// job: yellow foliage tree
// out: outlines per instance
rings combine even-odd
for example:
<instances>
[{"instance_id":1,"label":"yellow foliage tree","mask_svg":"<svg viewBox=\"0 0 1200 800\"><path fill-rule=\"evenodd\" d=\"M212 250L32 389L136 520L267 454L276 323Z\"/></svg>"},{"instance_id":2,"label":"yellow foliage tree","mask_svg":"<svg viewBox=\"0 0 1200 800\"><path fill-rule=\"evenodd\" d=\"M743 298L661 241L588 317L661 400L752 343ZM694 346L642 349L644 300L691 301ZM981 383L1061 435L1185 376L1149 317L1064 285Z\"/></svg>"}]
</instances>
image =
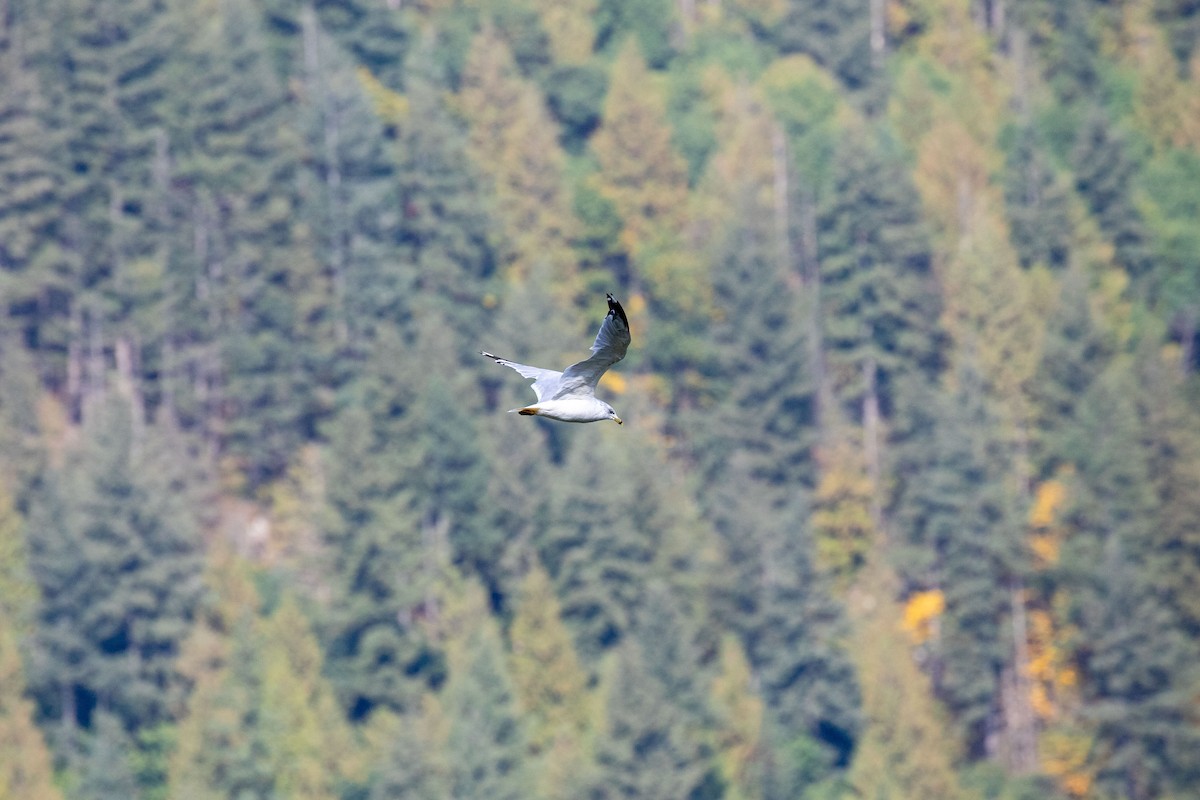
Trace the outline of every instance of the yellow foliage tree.
<instances>
[{"instance_id":1,"label":"yellow foliage tree","mask_svg":"<svg viewBox=\"0 0 1200 800\"><path fill-rule=\"evenodd\" d=\"M718 676L713 680L711 696L713 707L720 722L717 746L717 763L726 787L726 800L751 800L762 797L762 759L764 755L763 731L764 705L754 688L754 679L743 649L734 637L728 636L721 641Z\"/></svg>"},{"instance_id":2,"label":"yellow foliage tree","mask_svg":"<svg viewBox=\"0 0 1200 800\"><path fill-rule=\"evenodd\" d=\"M491 180L497 216L504 222L507 268L511 278L527 278L538 262L548 269L561 302L570 301L577 290L575 258L570 244L577 228L565 187L565 156L557 141L557 129L536 86L521 77L506 42L490 24L474 38L464 70L459 99L461 109L470 126L468 152L478 169Z\"/></svg>"},{"instance_id":3,"label":"yellow foliage tree","mask_svg":"<svg viewBox=\"0 0 1200 800\"><path fill-rule=\"evenodd\" d=\"M598 0L576 0L572 2L562 2L558 0L535 0L555 60L559 63L573 65L582 63L591 57L595 38L593 18Z\"/></svg>"},{"instance_id":4,"label":"yellow foliage tree","mask_svg":"<svg viewBox=\"0 0 1200 800\"><path fill-rule=\"evenodd\" d=\"M33 704L23 696L25 684L17 638L6 620L0 618L0 800L61 800L62 795L52 780L53 770L49 751L40 731L33 722Z\"/></svg>"},{"instance_id":5,"label":"yellow foliage tree","mask_svg":"<svg viewBox=\"0 0 1200 800\"><path fill-rule=\"evenodd\" d=\"M59 800L62 796L52 780L53 772L49 751L40 731L33 722L33 704L24 697L25 681L19 646L20 640L27 632L36 598L36 587L28 575L22 522L6 486L0 477L0 800Z\"/></svg>"},{"instance_id":6,"label":"yellow foliage tree","mask_svg":"<svg viewBox=\"0 0 1200 800\"><path fill-rule=\"evenodd\" d=\"M959 783L954 764L957 751L924 674L918 669L898 621L900 613L893 600L896 578L881 566L871 563L864 567L849 596L854 629L853 646L863 692L863 708L866 724L847 777L857 797L891 799L953 800L969 797Z\"/></svg>"},{"instance_id":7,"label":"yellow foliage tree","mask_svg":"<svg viewBox=\"0 0 1200 800\"><path fill-rule=\"evenodd\" d=\"M322 673L322 658L319 646L308 622L292 597L288 595L274 614L261 624L261 643L262 694L259 723L265 730L276 787L281 796L299 800L333 800L338 796L337 785L343 778L361 775L364 765L358 760L351 732Z\"/></svg>"},{"instance_id":8,"label":"yellow foliage tree","mask_svg":"<svg viewBox=\"0 0 1200 800\"><path fill-rule=\"evenodd\" d=\"M1123 5L1122 36L1122 56L1136 74L1137 82L1134 97L1134 120L1142 131L1159 147L1173 146L1177 147L1200 148L1200 54L1193 56L1190 66L1191 81L1180 78L1180 65L1171 51L1164 30L1154 22L1155 3L1144 0L1137 0Z\"/></svg>"},{"instance_id":9,"label":"yellow foliage tree","mask_svg":"<svg viewBox=\"0 0 1200 800\"><path fill-rule=\"evenodd\" d=\"M674 149L665 109L665 100L644 60L636 40L631 38L621 48L614 62L600 128L592 138L592 147L602 169L596 180L601 193L613 203L623 222L621 246L635 259L658 240L679 236L687 199L687 173L685 161Z\"/></svg>"},{"instance_id":10,"label":"yellow foliage tree","mask_svg":"<svg viewBox=\"0 0 1200 800\"><path fill-rule=\"evenodd\" d=\"M944 593L937 589L912 593L905 604L902 621L902 626L914 644L920 645L935 637L938 626L938 621L945 609Z\"/></svg>"},{"instance_id":11,"label":"yellow foliage tree","mask_svg":"<svg viewBox=\"0 0 1200 800\"><path fill-rule=\"evenodd\" d=\"M855 426L841 425L816 449L816 459L820 472L813 500L814 506L811 518L818 558L823 568L843 579L849 578L865 561L876 537L871 516L872 485L863 455L860 430Z\"/></svg>"},{"instance_id":12,"label":"yellow foliage tree","mask_svg":"<svg viewBox=\"0 0 1200 800\"><path fill-rule=\"evenodd\" d=\"M516 611L509 635L511 645L510 666L519 711L527 724L529 749L538 773L537 786L544 797L567 797L577 783L588 758L597 721L598 707L587 687L587 676L580 663L567 629L561 619L561 609L545 569L535 559L521 583Z\"/></svg>"}]
</instances>

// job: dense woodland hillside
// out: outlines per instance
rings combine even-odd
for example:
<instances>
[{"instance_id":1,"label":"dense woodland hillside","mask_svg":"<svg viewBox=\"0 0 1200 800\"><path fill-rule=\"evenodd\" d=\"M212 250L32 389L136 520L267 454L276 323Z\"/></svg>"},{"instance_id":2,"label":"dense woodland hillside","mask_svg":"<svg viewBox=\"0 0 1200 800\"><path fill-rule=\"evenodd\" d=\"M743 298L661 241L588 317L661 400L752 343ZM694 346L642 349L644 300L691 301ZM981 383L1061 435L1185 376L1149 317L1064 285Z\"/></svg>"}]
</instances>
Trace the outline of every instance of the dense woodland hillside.
<instances>
[{"instance_id":1,"label":"dense woodland hillside","mask_svg":"<svg viewBox=\"0 0 1200 800\"><path fill-rule=\"evenodd\" d=\"M1043 800L1200 797L1200 2L1173 0L0 0L0 799L41 800L467 800ZM587 352L609 290L626 305L634 347L600 387L627 424L563 425L504 413L531 397L520 377L477 355L481 347L532 364L565 365Z\"/></svg>"}]
</instances>

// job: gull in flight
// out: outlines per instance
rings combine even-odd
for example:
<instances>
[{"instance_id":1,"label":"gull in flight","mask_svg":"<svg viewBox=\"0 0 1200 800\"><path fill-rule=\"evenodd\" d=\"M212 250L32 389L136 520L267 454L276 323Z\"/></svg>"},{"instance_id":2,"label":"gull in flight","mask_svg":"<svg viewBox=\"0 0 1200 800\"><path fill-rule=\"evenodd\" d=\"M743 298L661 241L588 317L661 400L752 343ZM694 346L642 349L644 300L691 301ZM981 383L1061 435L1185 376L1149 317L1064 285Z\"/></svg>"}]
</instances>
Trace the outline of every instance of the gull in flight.
<instances>
[{"instance_id":1,"label":"gull in flight","mask_svg":"<svg viewBox=\"0 0 1200 800\"><path fill-rule=\"evenodd\" d=\"M607 293L608 311L591 348L591 356L568 367L561 372L517 363L484 351L482 355L513 369L525 377L533 380L532 387L537 397L536 404L510 410L521 415L535 415L566 422L586 423L611 419L619 424L624 423L611 406L595 397L596 384L605 371L624 357L631 340L628 320L622 306L611 295Z\"/></svg>"}]
</instances>

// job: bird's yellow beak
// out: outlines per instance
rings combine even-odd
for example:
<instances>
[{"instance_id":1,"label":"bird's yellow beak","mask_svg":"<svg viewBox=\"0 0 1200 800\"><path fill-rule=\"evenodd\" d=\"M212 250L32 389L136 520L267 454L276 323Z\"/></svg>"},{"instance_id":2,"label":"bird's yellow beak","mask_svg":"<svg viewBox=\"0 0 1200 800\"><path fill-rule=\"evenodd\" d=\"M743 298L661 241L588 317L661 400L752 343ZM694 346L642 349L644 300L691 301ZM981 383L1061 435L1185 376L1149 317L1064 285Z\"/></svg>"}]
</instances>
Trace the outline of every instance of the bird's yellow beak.
<instances>
[{"instance_id":1,"label":"bird's yellow beak","mask_svg":"<svg viewBox=\"0 0 1200 800\"><path fill-rule=\"evenodd\" d=\"M622 419L618 417L613 417L614 421L619 425L623 425L623 421Z\"/></svg>"}]
</instances>

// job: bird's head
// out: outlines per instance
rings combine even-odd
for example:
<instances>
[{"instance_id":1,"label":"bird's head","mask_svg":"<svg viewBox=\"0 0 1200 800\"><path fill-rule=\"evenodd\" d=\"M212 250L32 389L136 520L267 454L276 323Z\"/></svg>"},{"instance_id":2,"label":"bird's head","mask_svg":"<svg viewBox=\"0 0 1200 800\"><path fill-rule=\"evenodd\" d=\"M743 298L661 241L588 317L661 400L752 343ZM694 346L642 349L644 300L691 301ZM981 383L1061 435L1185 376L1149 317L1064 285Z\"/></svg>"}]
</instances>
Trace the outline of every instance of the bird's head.
<instances>
[{"instance_id":1,"label":"bird's head","mask_svg":"<svg viewBox=\"0 0 1200 800\"><path fill-rule=\"evenodd\" d=\"M619 425L623 425L623 420L618 416L613 408L609 405L605 404L605 407L607 411L607 418L613 420Z\"/></svg>"}]
</instances>

